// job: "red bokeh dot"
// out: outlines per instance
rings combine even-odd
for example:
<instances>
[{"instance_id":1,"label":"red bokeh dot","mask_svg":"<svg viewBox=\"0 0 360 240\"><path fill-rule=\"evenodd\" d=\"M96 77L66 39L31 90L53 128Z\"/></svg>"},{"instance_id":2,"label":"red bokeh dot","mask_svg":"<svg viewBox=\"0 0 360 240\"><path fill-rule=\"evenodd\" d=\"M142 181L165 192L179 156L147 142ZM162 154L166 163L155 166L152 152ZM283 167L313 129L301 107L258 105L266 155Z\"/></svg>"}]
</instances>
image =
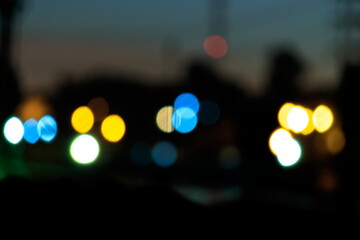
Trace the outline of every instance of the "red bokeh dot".
<instances>
[{"instance_id":1,"label":"red bokeh dot","mask_svg":"<svg viewBox=\"0 0 360 240\"><path fill-rule=\"evenodd\" d=\"M207 55L213 58L219 58L223 57L227 54L228 48L227 42L222 36L218 35L213 35L208 37L207 37L204 42L204 49Z\"/></svg>"}]
</instances>

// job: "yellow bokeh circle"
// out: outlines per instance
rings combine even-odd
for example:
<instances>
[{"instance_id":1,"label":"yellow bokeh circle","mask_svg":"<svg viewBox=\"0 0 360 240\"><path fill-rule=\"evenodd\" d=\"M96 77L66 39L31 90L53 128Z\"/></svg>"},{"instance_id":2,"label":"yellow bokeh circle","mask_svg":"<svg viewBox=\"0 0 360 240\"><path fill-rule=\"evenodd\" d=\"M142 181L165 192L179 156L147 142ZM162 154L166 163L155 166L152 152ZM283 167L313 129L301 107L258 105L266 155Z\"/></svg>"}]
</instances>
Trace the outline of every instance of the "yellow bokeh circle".
<instances>
[{"instance_id":1,"label":"yellow bokeh circle","mask_svg":"<svg viewBox=\"0 0 360 240\"><path fill-rule=\"evenodd\" d=\"M94 116L92 112L89 107L85 106L81 106L74 111L71 118L71 123L75 131L76 131L79 133L86 133L91 130L92 127L94 123Z\"/></svg>"},{"instance_id":2,"label":"yellow bokeh circle","mask_svg":"<svg viewBox=\"0 0 360 240\"><path fill-rule=\"evenodd\" d=\"M166 133L170 133L174 131L174 128L172 122L172 117L174 112L174 108L171 106L165 106L158 111L156 118L156 123L159 129L164 132Z\"/></svg>"},{"instance_id":3,"label":"yellow bokeh circle","mask_svg":"<svg viewBox=\"0 0 360 240\"><path fill-rule=\"evenodd\" d=\"M332 113L331 109L324 105L319 105L314 111L313 116L313 120L314 126L317 131L321 133L326 132L332 126L334 119L333 113Z\"/></svg>"},{"instance_id":4,"label":"yellow bokeh circle","mask_svg":"<svg viewBox=\"0 0 360 240\"><path fill-rule=\"evenodd\" d=\"M107 141L112 142L117 142L121 140L125 134L126 128L124 120L118 115L108 115L103 121L101 125L101 133L102 135Z\"/></svg>"},{"instance_id":5,"label":"yellow bokeh circle","mask_svg":"<svg viewBox=\"0 0 360 240\"><path fill-rule=\"evenodd\" d=\"M287 118L289 113L293 107L295 107L296 106L292 103L288 103L290 102L283 104L278 113L278 121L281 126L282 127L286 129L290 129L289 125L288 124Z\"/></svg>"}]
</instances>

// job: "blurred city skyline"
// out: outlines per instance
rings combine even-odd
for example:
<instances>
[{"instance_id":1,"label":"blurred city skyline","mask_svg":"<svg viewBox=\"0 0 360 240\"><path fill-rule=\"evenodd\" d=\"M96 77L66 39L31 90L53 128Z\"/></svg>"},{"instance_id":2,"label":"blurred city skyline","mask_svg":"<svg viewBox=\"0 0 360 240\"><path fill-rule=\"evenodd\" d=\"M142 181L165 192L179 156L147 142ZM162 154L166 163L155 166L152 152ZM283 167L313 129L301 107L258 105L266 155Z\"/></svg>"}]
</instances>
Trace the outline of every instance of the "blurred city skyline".
<instances>
[{"instance_id":1,"label":"blurred city skyline","mask_svg":"<svg viewBox=\"0 0 360 240\"><path fill-rule=\"evenodd\" d=\"M96 72L100 72L132 74L149 82L154 81L162 83L181 78L186 63L192 56L206 57L203 48L203 42L209 35L209 20L210 0L186 1L148 1L144 0L130 1L122 1L108 0L101 3L95 0L81 1L43 1L34 0L26 2L24 11L16 38L15 63L19 70L23 92L27 94L42 91L53 91L62 83L61 79L65 76L82 76ZM216 60L217 66L240 86L252 92L259 93L265 86L267 63L269 59L269 54L273 47L287 45L291 46L305 63L307 68L303 86L308 89L315 89L320 86L332 88L336 86L338 75L334 55L334 30L333 26L335 5L333 1L321 0L288 1L284 0L268 1L263 0L249 1L228 0L226 12L227 32L225 37L228 41L229 51L224 59Z\"/></svg>"},{"instance_id":2,"label":"blurred city skyline","mask_svg":"<svg viewBox=\"0 0 360 240\"><path fill-rule=\"evenodd\" d=\"M360 0L256 0L252 1L220 0L177 1L173 0L99 1L76 1L0 0L1 35L0 44L0 122L3 127L3 135L0 139L0 187L7 205L54 213L59 212L80 212L128 212L154 210L154 214L180 212L228 213L244 216L314 216L358 219L360 206L358 146L357 141L360 130L359 120L354 111L358 96L360 72L360 28L359 21ZM23 5L23 12L17 12Z\"/></svg>"}]
</instances>

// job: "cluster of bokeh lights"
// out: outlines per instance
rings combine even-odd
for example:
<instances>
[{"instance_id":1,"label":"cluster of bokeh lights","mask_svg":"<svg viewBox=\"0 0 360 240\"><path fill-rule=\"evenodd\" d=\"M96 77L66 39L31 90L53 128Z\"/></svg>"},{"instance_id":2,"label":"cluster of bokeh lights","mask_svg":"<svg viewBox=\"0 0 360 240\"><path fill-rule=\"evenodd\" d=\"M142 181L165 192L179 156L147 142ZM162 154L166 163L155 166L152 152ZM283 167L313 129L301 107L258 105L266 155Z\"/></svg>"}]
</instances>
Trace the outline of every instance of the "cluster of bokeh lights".
<instances>
[{"instance_id":1,"label":"cluster of bokeh lights","mask_svg":"<svg viewBox=\"0 0 360 240\"><path fill-rule=\"evenodd\" d=\"M160 130L166 133L170 133L175 130L180 133L188 133L194 130L198 122L198 118L197 114L199 110L200 106L199 101L195 95L191 93L182 93L175 99L174 106L166 106L160 109L157 114L156 119L156 124Z\"/></svg>"},{"instance_id":2,"label":"cluster of bokeh lights","mask_svg":"<svg viewBox=\"0 0 360 240\"><path fill-rule=\"evenodd\" d=\"M308 135L316 131L319 133L325 133L332 127L334 120L334 115L330 108L324 105L317 106L314 110L288 102L288 103L283 104L278 113L278 121L281 127L272 133L269 140L269 146L271 151L277 158L280 164L286 167L291 166L297 163L301 157L302 151L300 143L294 138L293 134L297 134Z\"/></svg>"},{"instance_id":3,"label":"cluster of bokeh lights","mask_svg":"<svg viewBox=\"0 0 360 240\"><path fill-rule=\"evenodd\" d=\"M101 134L106 141L114 143L120 141L124 137L126 129L125 122L119 115L113 114L107 116L108 112L108 106L106 100L98 97L93 99L89 102L89 106L80 106L74 111L71 117L71 124L74 130L80 134L80 135L75 138L71 144L70 149L70 154L74 161L83 164L93 163L98 157L100 150L99 144L95 137L87 133L94 127L95 121L101 122L100 130Z\"/></svg>"},{"instance_id":4,"label":"cluster of bokeh lights","mask_svg":"<svg viewBox=\"0 0 360 240\"><path fill-rule=\"evenodd\" d=\"M269 144L271 152L275 155L276 155L279 162L282 166L286 167L291 166L295 164L299 161L302 152L300 144L295 140L291 134L291 133L284 129L280 128L279 128L272 133L269 140Z\"/></svg>"},{"instance_id":5,"label":"cluster of bokeh lights","mask_svg":"<svg viewBox=\"0 0 360 240\"><path fill-rule=\"evenodd\" d=\"M123 137L125 133L126 128L124 120L118 115L114 114L107 116L102 121L100 130L102 135L107 141L112 142L116 142L120 141ZM95 122L95 117L93 111L87 106L81 106L76 109L73 113L71 119L71 123L74 130L79 133L83 134L87 133L92 129Z\"/></svg>"},{"instance_id":6,"label":"cluster of bokeh lights","mask_svg":"<svg viewBox=\"0 0 360 240\"><path fill-rule=\"evenodd\" d=\"M196 96L190 93L184 93L179 95L176 99L174 103L174 112L172 116L172 123L175 130L181 133L188 133L195 129L196 126L198 122L198 119L197 114L199 110L200 106L200 104Z\"/></svg>"},{"instance_id":7,"label":"cluster of bokeh lights","mask_svg":"<svg viewBox=\"0 0 360 240\"><path fill-rule=\"evenodd\" d=\"M211 100L206 100L199 102L198 98L193 93L186 92L177 96L173 105L168 105L161 108L156 115L156 124L159 129L160 130L165 133L171 133L176 131L182 134L186 134L192 132L196 127L199 122L200 122L206 125L211 125L217 122L220 116L220 109L217 103ZM168 141L161 141L154 145L150 155L144 154L150 148L144 143L132 147L131 156L136 164L143 165L152 161L159 167L168 167L174 164L177 158L177 151L175 145ZM141 153L134 151L136 149L142 152Z\"/></svg>"},{"instance_id":8,"label":"cluster of bokeh lights","mask_svg":"<svg viewBox=\"0 0 360 240\"><path fill-rule=\"evenodd\" d=\"M190 93L181 93L175 100L173 106L168 105L163 107L157 112L156 119L156 123L159 129L163 132L167 133L171 133L176 130L178 132L184 134L189 133L194 130L199 122L208 125L214 124L219 118L220 114L220 110L218 106L214 101L208 100L203 101L200 103L198 99L194 94Z\"/></svg>"},{"instance_id":9,"label":"cluster of bokeh lights","mask_svg":"<svg viewBox=\"0 0 360 240\"><path fill-rule=\"evenodd\" d=\"M313 112L310 108L306 108L300 105L296 105L292 103L285 103L280 109L278 113L278 120L280 125L284 128L293 132L297 134L300 133L304 135L307 135L311 133L315 130L320 133L323 133L329 130L333 124L334 118L333 114L330 108L324 105L318 105Z\"/></svg>"},{"instance_id":10,"label":"cluster of bokeh lights","mask_svg":"<svg viewBox=\"0 0 360 240\"><path fill-rule=\"evenodd\" d=\"M302 149L300 143L295 139L294 134L309 135L315 131L321 134L329 131L333 125L334 121L334 115L330 108L322 104L318 106L313 110L300 105L297 105L289 102L282 105L278 113L278 121L281 127L272 133L269 140L269 146L271 151L277 158L280 164L285 167L291 166L295 164L300 160L302 153ZM338 129L334 129L329 132L326 144L328 145L329 151L335 153L342 150L344 139L341 131Z\"/></svg>"},{"instance_id":11,"label":"cluster of bokeh lights","mask_svg":"<svg viewBox=\"0 0 360 240\"><path fill-rule=\"evenodd\" d=\"M27 120L23 123L20 119L14 116L8 119L5 124L3 129L4 135L8 142L14 144L18 144L23 138L27 143L34 144L40 139L45 142L50 142L54 139L57 134L57 124L54 118L50 114L42 117L39 121L34 120L36 119L31 118Z\"/></svg>"}]
</instances>

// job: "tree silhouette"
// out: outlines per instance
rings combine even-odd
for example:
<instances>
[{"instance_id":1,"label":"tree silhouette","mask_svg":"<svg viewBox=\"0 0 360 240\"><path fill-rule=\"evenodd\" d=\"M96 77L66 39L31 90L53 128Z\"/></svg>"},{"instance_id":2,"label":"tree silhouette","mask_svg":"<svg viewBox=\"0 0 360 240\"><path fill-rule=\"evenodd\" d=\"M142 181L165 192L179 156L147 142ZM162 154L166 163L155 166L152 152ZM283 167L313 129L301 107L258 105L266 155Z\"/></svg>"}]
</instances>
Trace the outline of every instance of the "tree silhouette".
<instances>
[{"instance_id":1,"label":"tree silhouette","mask_svg":"<svg viewBox=\"0 0 360 240\"><path fill-rule=\"evenodd\" d=\"M4 120L12 111L19 102L21 97L19 86L18 79L12 60L12 56L11 51L13 43L13 29L15 17L21 8L23 2L19 0L1 0L0 3L1 31L0 40L1 40L0 45L0 106L1 104L0 113L0 120Z\"/></svg>"}]
</instances>

